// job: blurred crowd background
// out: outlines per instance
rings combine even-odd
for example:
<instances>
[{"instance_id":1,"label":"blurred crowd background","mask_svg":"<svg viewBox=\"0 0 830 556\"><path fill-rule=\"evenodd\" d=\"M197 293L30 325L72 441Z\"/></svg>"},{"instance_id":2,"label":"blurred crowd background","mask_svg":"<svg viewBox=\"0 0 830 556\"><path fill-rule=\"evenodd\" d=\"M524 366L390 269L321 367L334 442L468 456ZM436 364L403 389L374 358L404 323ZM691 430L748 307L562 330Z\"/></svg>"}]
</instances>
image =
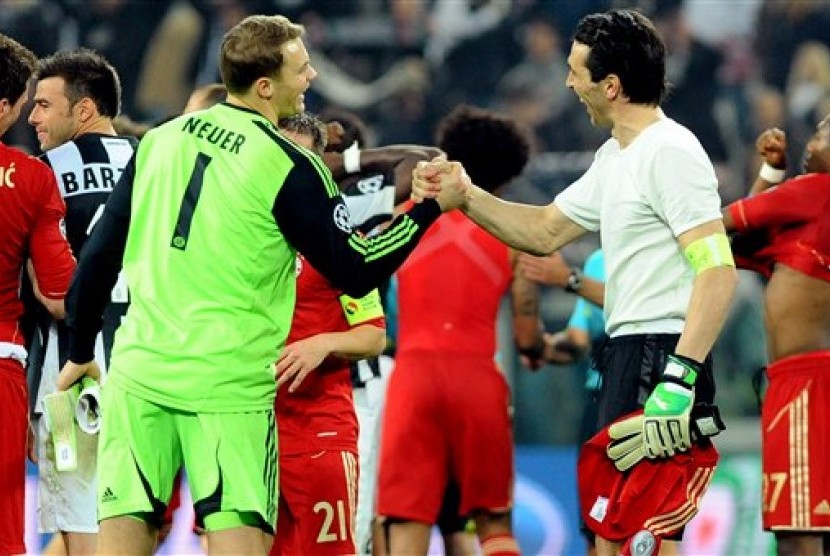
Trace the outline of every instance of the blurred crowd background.
<instances>
[{"instance_id":1,"label":"blurred crowd background","mask_svg":"<svg viewBox=\"0 0 830 556\"><path fill-rule=\"evenodd\" d=\"M830 0L229 0L0 0L0 31L17 39L42 56L63 48L90 47L104 54L120 72L124 93L122 112L134 121L153 125L181 112L192 88L219 80L217 60L223 32L251 13L280 13L307 26L306 44L319 75L305 101L313 113L333 105L356 112L369 124L371 146L395 143L432 143L435 122L462 101L507 113L533 131L535 153L525 173L512 185L508 197L542 205L585 170L608 131L592 128L583 108L565 85L570 34L582 15L615 7L636 7L653 19L666 39L671 93L664 107L667 114L695 132L717 168L724 203L745 195L760 167L753 144L759 132L774 125L787 131L789 139L789 175L799 172L802 148L818 123L830 110ZM501 359L514 389L517 443L527 444L574 444L583 402L581 371L570 367L546 367L534 374L520 366L512 350L505 308ZM727 419L753 419L759 414L751 379L767 361L761 309L762 285L758 277L744 272L729 321L714 351L719 388L717 401ZM543 307L546 326L552 331L563 328L575 299L560 290L545 290ZM572 266L580 265L599 242L594 235L562 251ZM33 133L23 118L4 140L37 151Z\"/></svg>"}]
</instances>

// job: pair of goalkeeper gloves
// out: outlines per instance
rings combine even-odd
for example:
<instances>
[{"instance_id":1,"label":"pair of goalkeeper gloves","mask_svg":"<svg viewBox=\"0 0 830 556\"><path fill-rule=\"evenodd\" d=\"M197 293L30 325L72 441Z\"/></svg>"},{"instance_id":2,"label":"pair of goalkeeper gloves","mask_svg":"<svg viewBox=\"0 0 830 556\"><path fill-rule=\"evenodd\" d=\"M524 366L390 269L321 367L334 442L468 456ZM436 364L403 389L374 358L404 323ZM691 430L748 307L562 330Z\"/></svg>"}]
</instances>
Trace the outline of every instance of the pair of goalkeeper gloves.
<instances>
[{"instance_id":1,"label":"pair of goalkeeper gloves","mask_svg":"<svg viewBox=\"0 0 830 556\"><path fill-rule=\"evenodd\" d=\"M670 457L689 449L698 435L713 436L724 428L715 406L705 406L704 414L692 419L695 395L694 386L702 365L691 359L675 354L669 356L661 380L646 401L643 413L614 423L609 428L610 443L606 452L619 471L627 471L644 458Z\"/></svg>"}]
</instances>

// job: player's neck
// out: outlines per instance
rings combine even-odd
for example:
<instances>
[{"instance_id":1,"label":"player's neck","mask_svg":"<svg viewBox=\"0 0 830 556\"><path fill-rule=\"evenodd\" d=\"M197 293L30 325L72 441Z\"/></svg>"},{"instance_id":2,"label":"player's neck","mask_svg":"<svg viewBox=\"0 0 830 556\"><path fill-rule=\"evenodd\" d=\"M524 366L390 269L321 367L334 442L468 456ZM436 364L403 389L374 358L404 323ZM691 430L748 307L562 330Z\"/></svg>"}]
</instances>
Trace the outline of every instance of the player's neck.
<instances>
[{"instance_id":1,"label":"player's neck","mask_svg":"<svg viewBox=\"0 0 830 556\"><path fill-rule=\"evenodd\" d=\"M115 129L114 129L111 118L99 116L79 125L78 131L73 139L85 134L93 133L105 135L116 135Z\"/></svg>"},{"instance_id":2,"label":"player's neck","mask_svg":"<svg viewBox=\"0 0 830 556\"><path fill-rule=\"evenodd\" d=\"M266 100L251 94L241 95L237 95L229 94L226 102L232 105L252 110L260 114L276 125L278 120L278 117L272 105Z\"/></svg>"},{"instance_id":3,"label":"player's neck","mask_svg":"<svg viewBox=\"0 0 830 556\"><path fill-rule=\"evenodd\" d=\"M659 106L654 106L635 104L626 104L618 108L617 112L614 116L614 123L612 131L612 135L619 143L621 148L624 149L630 145L642 131L651 125L665 118L665 115Z\"/></svg>"}]
</instances>

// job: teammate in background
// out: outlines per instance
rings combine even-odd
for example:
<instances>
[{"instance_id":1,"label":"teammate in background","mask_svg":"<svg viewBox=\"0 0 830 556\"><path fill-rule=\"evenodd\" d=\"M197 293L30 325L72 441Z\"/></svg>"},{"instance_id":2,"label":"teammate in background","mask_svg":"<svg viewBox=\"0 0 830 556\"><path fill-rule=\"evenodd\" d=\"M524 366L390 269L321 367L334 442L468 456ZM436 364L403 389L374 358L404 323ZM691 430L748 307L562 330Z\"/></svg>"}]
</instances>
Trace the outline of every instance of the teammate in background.
<instances>
[{"instance_id":1,"label":"teammate in background","mask_svg":"<svg viewBox=\"0 0 830 556\"><path fill-rule=\"evenodd\" d=\"M397 145L368 148L368 132L363 121L353 113L344 110L328 109L321 113L320 118L329 125L328 150L323 157L341 191L354 225L368 237L377 234L391 222L397 205L408 198L411 190L412 170L419 161L432 159L442 153L438 148L415 145ZM376 500L377 462L380 439L380 425L388 375L392 368L391 354L394 350L394 344L390 342L384 355L352 362L351 367L354 403L359 425L358 449L360 470L355 538L359 554L384 553L382 531L374 523ZM389 282L379 288L385 314L389 297Z\"/></svg>"},{"instance_id":2,"label":"teammate in background","mask_svg":"<svg viewBox=\"0 0 830 556\"><path fill-rule=\"evenodd\" d=\"M279 445L279 477L280 489L277 530L271 556L300 554L335 555L356 553L354 531L360 469L358 463L358 422L353 401L349 361L379 355L385 347L385 327L381 303L377 289L359 300L343 296L300 255L297 259L297 298L287 344L277 363L277 395L275 406ZM320 156L326 143L326 125L307 113L281 119L278 124L283 134Z\"/></svg>"},{"instance_id":3,"label":"teammate in background","mask_svg":"<svg viewBox=\"0 0 830 556\"><path fill-rule=\"evenodd\" d=\"M578 296L566 328L553 334L544 334L544 346L541 361L557 365L575 364L584 372L585 380L584 385L585 393L584 406L579 433L579 445L587 442L595 434L597 417L597 397L601 383L601 375L592 363L605 340L605 319L602 309L604 293L605 267L602 250L598 249L588 257L582 270L570 267L559 252L542 258L523 253L519 254L517 270L527 279L538 283L561 288ZM588 543L588 555L596 554L595 536L580 518L580 529Z\"/></svg>"},{"instance_id":4,"label":"teammate in background","mask_svg":"<svg viewBox=\"0 0 830 556\"><path fill-rule=\"evenodd\" d=\"M416 201L441 193L450 206L460 207L474 221L516 249L536 254L550 254L588 231L600 231L607 267L605 303L606 330L610 337L598 359L603 381L599 397L598 429L643 406L645 413L626 425L638 429L643 453L650 458L668 458L691 448L690 413L698 401L713 413L714 381L709 352L723 324L737 279L728 241L724 231L714 168L694 135L665 115L659 105L666 91L665 45L651 22L637 11L614 10L585 16L577 26L568 59L569 71L566 83L581 100L594 124L611 128L612 137L599 149L589 170L545 207L505 202L474 185L461 164L440 160L420 166L412 183ZM598 553L614 555L620 548L616 542L597 538ZM421 282L416 287L427 290L434 284Z\"/></svg>"},{"instance_id":5,"label":"teammate in background","mask_svg":"<svg viewBox=\"0 0 830 556\"><path fill-rule=\"evenodd\" d=\"M0 554L26 554L24 543L24 504L28 417L29 411L25 367L27 356L20 321L24 308L19 296L22 275L26 270L26 259L31 259L33 281L37 286L38 298L56 319L64 316L64 295L75 267L75 262L68 243L60 230L66 209L56 186L54 175L46 165L23 152L0 143L0 280L0 402L3 412L0 430ZM33 53L9 37L0 34L0 131L0 137L15 123L28 99L28 82L35 69L36 59Z\"/></svg>"},{"instance_id":6,"label":"teammate in background","mask_svg":"<svg viewBox=\"0 0 830 556\"><path fill-rule=\"evenodd\" d=\"M427 554L431 526L436 522L448 482L455 481L460 492L459 514L474 518L483 554L519 554L512 532L511 515L514 474L509 388L495 361L496 315L502 297L513 283L515 328L520 348L538 348L541 327L535 302L528 304L521 289L529 284L513 278L510 250L457 211L443 216L398 272L400 328L395 367L390 379L383 419L380 463L378 512L388 528L389 554ZM529 146L527 135L510 120L490 112L461 105L438 124L438 145L450 159L464 161L470 171L488 189L497 190L520 173L528 160Z\"/></svg>"},{"instance_id":7,"label":"teammate in background","mask_svg":"<svg viewBox=\"0 0 830 556\"><path fill-rule=\"evenodd\" d=\"M199 524L206 527L210 552L265 554L270 550L276 518L277 484L276 437L274 423L274 364L285 344L295 300L295 248L335 286L353 297L365 296L400 265L441 210L439 202L417 207L400 216L377 239L363 239L352 230L347 209L317 157L278 134L277 119L304 111L303 95L316 75L302 41L303 28L280 16L250 16L228 31L221 42L220 69L229 92L227 101L200 112L183 115L146 133L84 249L68 298L69 360L59 378L59 388L68 386L84 374L96 373L92 346L108 296L122 262L131 298L128 313L118 332L102 402L101 457L112 463L99 469L99 553L150 553L178 468L186 468Z\"/></svg>"},{"instance_id":8,"label":"teammate in background","mask_svg":"<svg viewBox=\"0 0 830 556\"><path fill-rule=\"evenodd\" d=\"M782 182L786 165L786 136L778 129L767 130L758 137L757 147L765 162L748 198L737 201L723 210L726 229L740 232L733 244L739 266L757 271L768 279L765 298L765 317L770 363L766 370L769 383L762 407L763 528L775 532L778 555L812 555L830 552L827 534L830 524L830 473L825 446L830 431L826 411L830 395L830 277L830 121L830 115L818 124L816 132L806 146L803 169L804 175Z\"/></svg>"},{"instance_id":9,"label":"teammate in background","mask_svg":"<svg viewBox=\"0 0 830 556\"><path fill-rule=\"evenodd\" d=\"M121 86L116 70L101 56L89 49L60 52L41 60L35 75L37 81L33 108L28 120L35 129L45 162L52 168L66 206L66 233L73 252L80 257L87 238L104 209L108 197L137 145L135 138L116 136L112 121L120 109ZM58 471L45 418L41 418L43 397L55 391L58 374L66 358L67 331L62 321L54 321L47 315L40 323L41 341L35 343L44 351L31 359L41 367L28 370L41 378L35 408L39 463L39 532L44 533L61 533L68 555L94 553L97 544L96 479L97 435L89 435L76 427L78 466L74 471ZM111 301L104 314L103 328L96 341L95 357L104 378L115 332L127 310L128 296L123 283L113 289Z\"/></svg>"}]
</instances>

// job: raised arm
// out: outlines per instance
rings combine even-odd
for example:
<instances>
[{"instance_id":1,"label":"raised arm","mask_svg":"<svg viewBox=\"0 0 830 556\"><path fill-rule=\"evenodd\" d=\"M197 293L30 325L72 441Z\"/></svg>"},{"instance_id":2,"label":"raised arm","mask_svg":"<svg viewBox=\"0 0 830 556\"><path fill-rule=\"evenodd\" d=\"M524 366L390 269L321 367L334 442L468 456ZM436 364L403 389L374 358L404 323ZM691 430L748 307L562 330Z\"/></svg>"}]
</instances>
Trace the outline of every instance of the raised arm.
<instances>
[{"instance_id":1,"label":"raised arm","mask_svg":"<svg viewBox=\"0 0 830 556\"><path fill-rule=\"evenodd\" d=\"M352 171L386 173L394 172L396 193L395 198L395 205L400 204L409 198L411 192L412 174L416 164L420 161L430 160L442 154L438 148L418 145L402 144L366 149L357 149L355 153L347 155L339 152L326 152L323 156L324 161L338 184L348 184L342 180L348 175L344 162L345 156L356 157L357 166L348 168Z\"/></svg>"},{"instance_id":2,"label":"raised arm","mask_svg":"<svg viewBox=\"0 0 830 556\"><path fill-rule=\"evenodd\" d=\"M426 202L395 218L382 233L371 238L363 238L352 227L347 209L329 173L318 169L310 162L296 165L287 178L274 203L273 214L286 239L299 251L338 289L354 297L362 297L391 275L411 252L429 225L437 219L441 212L441 205L434 201Z\"/></svg>"},{"instance_id":3,"label":"raised arm","mask_svg":"<svg viewBox=\"0 0 830 556\"><path fill-rule=\"evenodd\" d=\"M777 128L770 128L760 134L756 141L756 148L759 155L763 158L764 162L755 181L750 190L748 196L757 195L785 179L787 141L785 132Z\"/></svg>"},{"instance_id":4,"label":"raised arm","mask_svg":"<svg viewBox=\"0 0 830 556\"><path fill-rule=\"evenodd\" d=\"M434 160L427 163L419 163L414 173L412 198L417 203L430 198L436 198L445 210L459 208L480 226L505 243L517 250L539 255L552 253L588 231L571 220L553 203L546 206L534 206L504 201L474 185L460 163L452 161Z\"/></svg>"},{"instance_id":5,"label":"raised arm","mask_svg":"<svg viewBox=\"0 0 830 556\"><path fill-rule=\"evenodd\" d=\"M505 201L471 184L465 203L461 208L472 220L505 243L516 249L538 255L551 254L586 233L586 229L569 219L554 203L544 206L535 206Z\"/></svg>"}]
</instances>

